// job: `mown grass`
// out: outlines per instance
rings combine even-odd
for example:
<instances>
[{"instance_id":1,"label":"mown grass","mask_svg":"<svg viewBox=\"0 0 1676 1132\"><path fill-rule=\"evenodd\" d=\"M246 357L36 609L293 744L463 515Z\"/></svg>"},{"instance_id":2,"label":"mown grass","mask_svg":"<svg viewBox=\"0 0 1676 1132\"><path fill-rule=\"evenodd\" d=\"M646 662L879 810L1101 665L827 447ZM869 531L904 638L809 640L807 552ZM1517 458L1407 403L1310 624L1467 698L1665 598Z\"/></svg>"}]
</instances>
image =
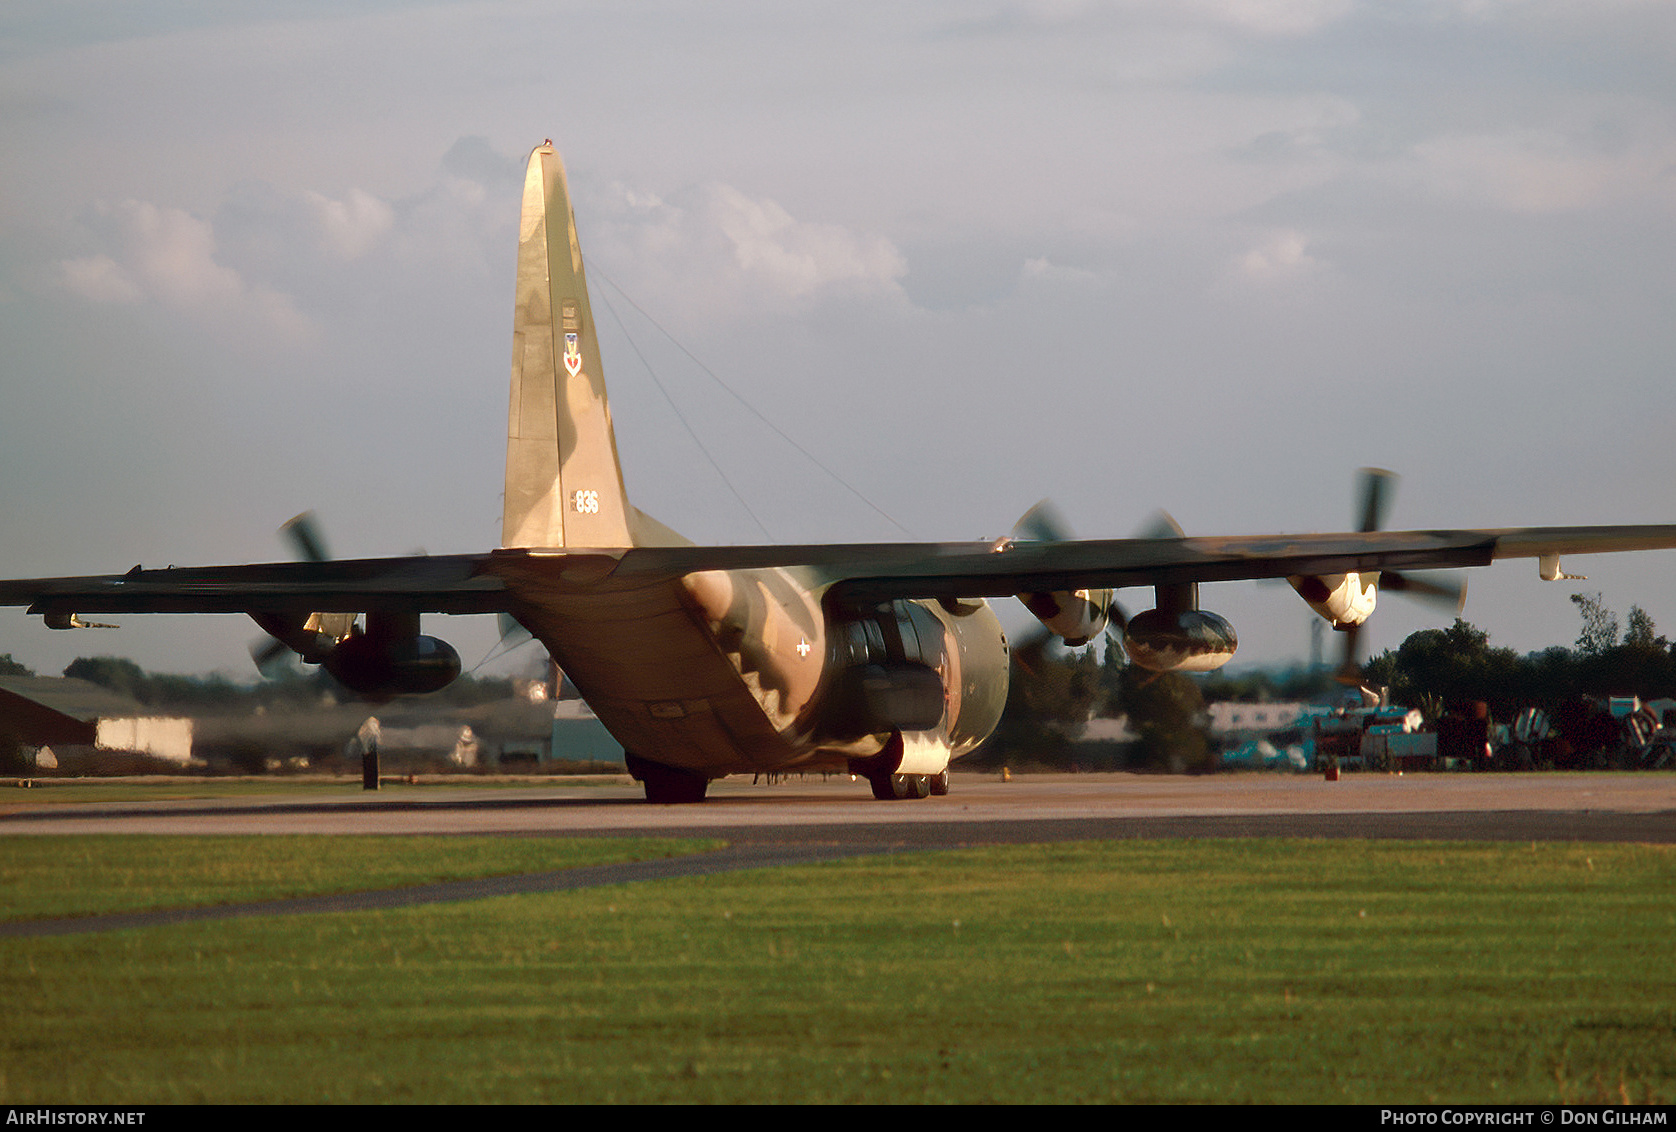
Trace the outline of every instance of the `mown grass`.
<instances>
[{"instance_id":1,"label":"mown grass","mask_svg":"<svg viewBox=\"0 0 1676 1132\"><path fill-rule=\"evenodd\" d=\"M1667 846L1478 845L1250 840L1094 843L923 853L374 913L241 920L0 945L0 1099L13 1104L196 1101L1217 1101L1486 1102L1671 1101L1676 1092L1676 855Z\"/></svg>"},{"instance_id":2,"label":"mown grass","mask_svg":"<svg viewBox=\"0 0 1676 1132\"><path fill-rule=\"evenodd\" d=\"M116 780L105 778L0 778L0 809L13 811L97 803L150 802L257 797L294 796L306 801L325 799L422 799L439 788L501 790L618 786L628 781L625 776L484 776L472 775L424 776L416 783L385 781L377 795L362 795L360 777L300 776L202 777L140 777ZM30 789L17 789L17 782L30 782Z\"/></svg>"},{"instance_id":3,"label":"mown grass","mask_svg":"<svg viewBox=\"0 0 1676 1132\"><path fill-rule=\"evenodd\" d=\"M718 848L722 842L693 839L572 839L415 836L205 836L88 835L0 837L0 922L230 903L405 886L607 863L655 859Z\"/></svg>"}]
</instances>

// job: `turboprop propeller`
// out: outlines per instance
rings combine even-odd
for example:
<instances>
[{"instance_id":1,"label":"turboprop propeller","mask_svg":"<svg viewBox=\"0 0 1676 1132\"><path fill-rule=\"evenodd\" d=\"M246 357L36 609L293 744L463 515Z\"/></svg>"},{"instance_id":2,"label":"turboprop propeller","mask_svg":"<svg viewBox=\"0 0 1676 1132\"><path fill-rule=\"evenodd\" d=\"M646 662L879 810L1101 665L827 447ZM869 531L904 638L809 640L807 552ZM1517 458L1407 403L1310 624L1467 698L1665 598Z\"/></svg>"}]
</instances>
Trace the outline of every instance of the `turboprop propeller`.
<instances>
[{"instance_id":1,"label":"turboprop propeller","mask_svg":"<svg viewBox=\"0 0 1676 1132\"><path fill-rule=\"evenodd\" d=\"M1018 594L1019 599L1043 626L1016 642L1013 652L1027 656L1038 654L1055 635L1069 647L1081 647L1104 631L1121 644L1122 633L1127 624L1127 616L1108 590ZM1044 499L1027 511L1014 526L1009 541L1057 542L1075 539L1068 525L1051 501ZM1114 624L1118 632L1110 634Z\"/></svg>"},{"instance_id":2,"label":"turboprop propeller","mask_svg":"<svg viewBox=\"0 0 1676 1132\"><path fill-rule=\"evenodd\" d=\"M1336 630L1346 634L1343 658L1336 677L1342 682L1357 687L1363 684L1359 655L1361 628L1376 606L1379 586L1460 614L1465 602L1466 578L1452 572L1436 571L1401 572L1388 570L1379 572L1294 576L1286 579L1306 602ZM1359 533L1371 533L1383 529L1385 513L1398 477L1385 469L1363 468L1360 473Z\"/></svg>"},{"instance_id":3,"label":"turboprop propeller","mask_svg":"<svg viewBox=\"0 0 1676 1132\"><path fill-rule=\"evenodd\" d=\"M358 615L353 613L327 613L315 612L299 625L294 620L277 615L252 615L268 636L267 640L253 643L250 651L257 668L266 676L272 677L287 662L287 653L294 654L307 663L321 663L337 644L354 632ZM279 533L290 545L297 560L312 563L327 563L331 558L314 513L307 510L290 519L279 528Z\"/></svg>"},{"instance_id":4,"label":"turboprop propeller","mask_svg":"<svg viewBox=\"0 0 1676 1132\"><path fill-rule=\"evenodd\" d=\"M313 612L303 619L281 613L251 613L252 617L272 640L252 647L252 655L259 669L268 674L288 650L306 663L319 664L347 688L370 700L386 700L401 694L417 694L440 690L460 674L459 654L443 640L420 634L418 612L368 612L364 625L356 612ZM303 512L279 528L300 560L318 564L331 560L313 512Z\"/></svg>"}]
</instances>

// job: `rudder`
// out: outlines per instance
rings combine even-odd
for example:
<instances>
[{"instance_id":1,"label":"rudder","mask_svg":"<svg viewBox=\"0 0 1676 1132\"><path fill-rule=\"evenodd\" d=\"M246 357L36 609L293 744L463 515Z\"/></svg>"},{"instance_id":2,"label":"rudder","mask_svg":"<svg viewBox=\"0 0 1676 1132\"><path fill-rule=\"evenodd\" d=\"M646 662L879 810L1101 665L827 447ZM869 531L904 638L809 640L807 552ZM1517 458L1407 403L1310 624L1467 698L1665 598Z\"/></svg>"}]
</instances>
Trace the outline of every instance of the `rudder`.
<instances>
[{"instance_id":1,"label":"rudder","mask_svg":"<svg viewBox=\"0 0 1676 1132\"><path fill-rule=\"evenodd\" d=\"M521 215L511 379L502 545L508 547L627 547L635 544L633 510L626 499L574 218L562 162L550 142L533 150L528 163Z\"/></svg>"}]
</instances>

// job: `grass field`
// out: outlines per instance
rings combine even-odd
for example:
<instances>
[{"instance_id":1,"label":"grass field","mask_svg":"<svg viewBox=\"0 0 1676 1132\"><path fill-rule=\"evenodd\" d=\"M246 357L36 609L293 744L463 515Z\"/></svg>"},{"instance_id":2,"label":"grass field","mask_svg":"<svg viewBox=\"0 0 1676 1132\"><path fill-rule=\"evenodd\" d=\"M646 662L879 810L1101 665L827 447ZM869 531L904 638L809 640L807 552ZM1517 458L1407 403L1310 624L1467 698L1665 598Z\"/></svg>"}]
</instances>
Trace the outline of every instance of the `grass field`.
<instances>
[{"instance_id":1,"label":"grass field","mask_svg":"<svg viewBox=\"0 0 1676 1132\"><path fill-rule=\"evenodd\" d=\"M1245 840L1095 843L924 853L381 912L237 920L56 939L0 940L0 1101L13 1104L202 1101L1044 1101L1667 1102L1676 1097L1676 857L1669 847L1551 844L1483 845ZM4 838L6 905L50 906L37 890L124 869L120 890L169 887L171 902L191 893L135 858L137 842L166 843L177 862L212 839ZM275 838L214 839L219 868L251 874L239 892L298 884L272 863ZM549 869L579 847L536 839L446 839L458 856L524 868L535 846ZM352 872L377 848L435 839L344 838L308 840ZM69 872L19 857L73 842Z\"/></svg>"},{"instance_id":2,"label":"grass field","mask_svg":"<svg viewBox=\"0 0 1676 1132\"><path fill-rule=\"evenodd\" d=\"M697 839L527 839L440 837L193 836L195 837L97 836L0 838L0 922L242 902L415 885L609 863L656 859L720 847L720 842Z\"/></svg>"},{"instance_id":3,"label":"grass field","mask_svg":"<svg viewBox=\"0 0 1676 1132\"><path fill-rule=\"evenodd\" d=\"M472 789L496 791L619 785L629 781L625 775L527 776L448 775L422 776L416 784L386 780L377 795L362 794L359 778L321 775L212 777L200 776L149 776L124 779L67 778L0 779L0 810L100 803L155 802L284 796L303 801L362 798L423 800L438 789ZM29 789L18 789L14 783L29 781Z\"/></svg>"}]
</instances>

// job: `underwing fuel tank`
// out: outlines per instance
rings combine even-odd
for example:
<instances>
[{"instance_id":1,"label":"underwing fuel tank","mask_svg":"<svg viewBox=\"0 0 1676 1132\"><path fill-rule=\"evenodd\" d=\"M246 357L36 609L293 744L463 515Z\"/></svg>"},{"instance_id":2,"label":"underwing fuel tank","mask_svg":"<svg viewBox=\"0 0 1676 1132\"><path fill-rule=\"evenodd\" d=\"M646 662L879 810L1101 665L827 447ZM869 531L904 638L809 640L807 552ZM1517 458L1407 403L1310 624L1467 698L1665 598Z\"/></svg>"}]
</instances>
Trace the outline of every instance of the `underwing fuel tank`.
<instances>
[{"instance_id":1,"label":"underwing fuel tank","mask_svg":"<svg viewBox=\"0 0 1676 1132\"><path fill-rule=\"evenodd\" d=\"M1154 672L1207 672L1220 668L1232 658L1237 648L1237 636L1231 624L1219 615L1199 609L1187 609L1173 612L1154 608L1129 619L1124 635L1124 647L1133 662Z\"/></svg>"},{"instance_id":2,"label":"underwing fuel tank","mask_svg":"<svg viewBox=\"0 0 1676 1132\"><path fill-rule=\"evenodd\" d=\"M386 700L398 695L424 694L437 691L451 683L461 672L461 662L457 652L446 642L434 637L419 635L404 639L388 640L356 635L339 644L324 658L323 665L338 681L361 696L374 700Z\"/></svg>"}]
</instances>

